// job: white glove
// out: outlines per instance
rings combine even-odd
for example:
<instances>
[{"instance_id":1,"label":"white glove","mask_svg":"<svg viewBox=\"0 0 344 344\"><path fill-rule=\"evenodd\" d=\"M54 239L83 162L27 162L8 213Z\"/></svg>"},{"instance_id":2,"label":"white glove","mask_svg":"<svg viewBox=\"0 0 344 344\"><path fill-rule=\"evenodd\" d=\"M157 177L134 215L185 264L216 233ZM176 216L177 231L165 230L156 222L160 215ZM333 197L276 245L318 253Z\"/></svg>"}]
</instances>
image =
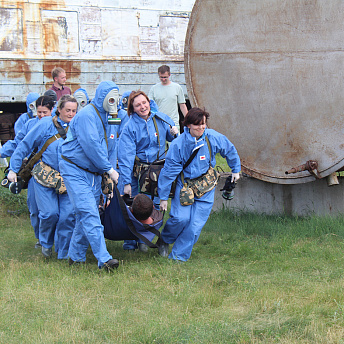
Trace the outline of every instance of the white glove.
<instances>
[{"instance_id":1,"label":"white glove","mask_svg":"<svg viewBox=\"0 0 344 344\"><path fill-rule=\"evenodd\" d=\"M160 211L165 211L167 210L167 206L168 202L167 200L160 200Z\"/></svg>"},{"instance_id":2,"label":"white glove","mask_svg":"<svg viewBox=\"0 0 344 344\"><path fill-rule=\"evenodd\" d=\"M172 134L173 136L179 134L179 131L177 127L176 126L172 126L170 129L171 136Z\"/></svg>"},{"instance_id":3,"label":"white glove","mask_svg":"<svg viewBox=\"0 0 344 344\"><path fill-rule=\"evenodd\" d=\"M124 194L129 194L130 198L131 196L131 184L126 184L124 187Z\"/></svg>"},{"instance_id":4,"label":"white glove","mask_svg":"<svg viewBox=\"0 0 344 344\"><path fill-rule=\"evenodd\" d=\"M17 174L11 170L10 170L7 176L7 179L11 182L17 182Z\"/></svg>"},{"instance_id":5,"label":"white glove","mask_svg":"<svg viewBox=\"0 0 344 344\"><path fill-rule=\"evenodd\" d=\"M233 182L235 182L239 180L240 178L240 174L238 173L232 173L232 177L231 182L235 181Z\"/></svg>"},{"instance_id":6,"label":"white glove","mask_svg":"<svg viewBox=\"0 0 344 344\"><path fill-rule=\"evenodd\" d=\"M119 173L115 170L112 168L108 171L108 173L110 177L116 184L118 183Z\"/></svg>"}]
</instances>

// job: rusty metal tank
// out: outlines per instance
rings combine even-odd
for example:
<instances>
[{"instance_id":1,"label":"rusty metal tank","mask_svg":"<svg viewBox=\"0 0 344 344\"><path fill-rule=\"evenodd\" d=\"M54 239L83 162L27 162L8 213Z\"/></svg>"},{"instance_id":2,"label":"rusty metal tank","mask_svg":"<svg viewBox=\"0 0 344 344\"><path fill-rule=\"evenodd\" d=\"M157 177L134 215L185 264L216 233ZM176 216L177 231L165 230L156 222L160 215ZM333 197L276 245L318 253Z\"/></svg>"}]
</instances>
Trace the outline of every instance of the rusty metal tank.
<instances>
[{"instance_id":1,"label":"rusty metal tank","mask_svg":"<svg viewBox=\"0 0 344 344\"><path fill-rule=\"evenodd\" d=\"M309 182L329 175L344 166L344 2L335 0L264 0L260 1L242 0L197 0L190 16L185 45L185 72L188 95L193 106L204 107L210 112L210 126L228 137L237 148L242 161L242 171L256 178L269 182L283 184L295 184ZM318 163L315 171L295 168L296 173L285 173L290 169L310 161Z\"/></svg>"}]
</instances>

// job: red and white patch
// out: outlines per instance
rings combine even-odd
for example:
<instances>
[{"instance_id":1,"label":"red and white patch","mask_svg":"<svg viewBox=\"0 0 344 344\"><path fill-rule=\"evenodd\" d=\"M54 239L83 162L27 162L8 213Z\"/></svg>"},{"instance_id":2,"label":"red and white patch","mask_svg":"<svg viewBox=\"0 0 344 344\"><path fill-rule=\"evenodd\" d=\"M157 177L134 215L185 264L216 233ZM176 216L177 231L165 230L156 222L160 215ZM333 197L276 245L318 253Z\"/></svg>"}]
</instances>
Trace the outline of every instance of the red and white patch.
<instances>
[{"instance_id":1,"label":"red and white patch","mask_svg":"<svg viewBox=\"0 0 344 344\"><path fill-rule=\"evenodd\" d=\"M204 156L203 154L201 157L200 155L200 160L205 160L206 158L205 154Z\"/></svg>"},{"instance_id":2,"label":"red and white patch","mask_svg":"<svg viewBox=\"0 0 344 344\"><path fill-rule=\"evenodd\" d=\"M111 134L110 137L110 139L114 139L114 134Z\"/></svg>"},{"instance_id":3,"label":"red and white patch","mask_svg":"<svg viewBox=\"0 0 344 344\"><path fill-rule=\"evenodd\" d=\"M155 137L159 136L157 134L157 133L155 133Z\"/></svg>"}]
</instances>

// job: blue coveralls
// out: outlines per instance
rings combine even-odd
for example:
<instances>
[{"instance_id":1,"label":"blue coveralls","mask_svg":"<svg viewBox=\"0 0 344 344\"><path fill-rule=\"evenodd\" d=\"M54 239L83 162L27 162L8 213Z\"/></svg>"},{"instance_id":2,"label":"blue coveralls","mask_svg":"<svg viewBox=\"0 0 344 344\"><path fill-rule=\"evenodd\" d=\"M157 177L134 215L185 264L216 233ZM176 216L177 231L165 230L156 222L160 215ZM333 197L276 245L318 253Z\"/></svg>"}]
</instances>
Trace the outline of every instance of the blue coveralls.
<instances>
[{"instance_id":1,"label":"blue coveralls","mask_svg":"<svg viewBox=\"0 0 344 344\"><path fill-rule=\"evenodd\" d=\"M170 190L172 182L178 177L175 195L171 202L171 206L170 217L167 221L162 231L162 239L169 244L175 243L169 256L170 259L186 261L190 258L193 247L198 239L202 229L206 222L210 214L213 205L214 199L215 188L200 198L195 198L193 204L188 206L182 206L180 203L180 191L183 185L179 174L183 170L183 166L187 161L195 148L202 145L194 158L188 167L183 171L184 175L184 179L195 179L208 171L210 164L213 168L217 162L215 156L218 152L222 157L226 158L227 162L233 173L240 172L240 159L234 145L223 135L211 129L206 129L201 138L197 139L190 135L189 129L185 127L184 132L175 140L171 144L167 154L165 164L159 176L158 185L158 191L159 195L162 200L167 200ZM204 136L208 136L211 147L211 162L208 146Z\"/></svg>"},{"instance_id":2,"label":"blue coveralls","mask_svg":"<svg viewBox=\"0 0 344 344\"><path fill-rule=\"evenodd\" d=\"M111 81L103 81L98 86L93 101L77 113L70 123L70 127L65 141L62 145L61 155L73 162L68 162L62 159L60 163L60 169L73 205L76 213L76 227L72 237L69 252L69 257L74 261L83 263L86 259L86 252L89 245L98 261L98 266L101 267L112 257L107 250L104 235L103 233L104 229L101 223L99 213L99 205L101 190L101 174L109 171L113 167L109 160L109 155L104 133L104 125L107 137L110 130L110 126L107 120L108 115L103 108L103 102L107 94L113 89L118 89L117 85ZM96 107L102 119L100 119L92 104ZM109 146L115 144L109 142Z\"/></svg>"},{"instance_id":3,"label":"blue coveralls","mask_svg":"<svg viewBox=\"0 0 344 344\"><path fill-rule=\"evenodd\" d=\"M68 251L70 239L75 225L75 219L72 205L67 194L58 195L53 188L44 187L31 178L34 186L35 196L39 213L39 240L41 245L46 248L51 248L54 243L54 239L55 229L57 232L57 241L56 243L58 255L58 259L66 259ZM52 117L48 116L43 118L30 130L22 141L18 145L10 161L10 169L18 173L23 159L38 146L38 152L50 137L59 133L53 122ZM59 139L50 144L44 152L41 159L45 163L59 172L59 146L63 140ZM69 126L58 118L58 121L63 128Z\"/></svg>"},{"instance_id":4,"label":"blue coveralls","mask_svg":"<svg viewBox=\"0 0 344 344\"><path fill-rule=\"evenodd\" d=\"M36 125L39 120L37 116L25 122L21 130L16 134L14 139L7 141L4 145L0 150L1 157L10 157L13 153L18 145L23 139L30 130ZM32 227L33 227L36 239L39 239L39 223L37 203L36 202L34 188L34 184L31 177L28 183L27 194L27 203L30 215L30 219Z\"/></svg>"},{"instance_id":5,"label":"blue coveralls","mask_svg":"<svg viewBox=\"0 0 344 344\"><path fill-rule=\"evenodd\" d=\"M14 125L14 130L16 135L22 128L23 128L23 126L28 120L33 118L33 114L29 106L32 102L36 101L39 97L39 94L34 92L30 92L32 93L29 93L26 99L27 112L22 114L17 120Z\"/></svg>"},{"instance_id":6,"label":"blue coveralls","mask_svg":"<svg viewBox=\"0 0 344 344\"><path fill-rule=\"evenodd\" d=\"M157 159L163 159L165 156L165 150L166 140L170 142L174 139L170 132L170 127L175 125L172 119L165 114L157 111L157 107L154 101L150 101L151 113L147 121L140 117L135 113L132 114L119 139L118 162L120 173L120 186L123 187L127 184L131 184L132 190L132 197L136 196L138 192L138 179L132 176L132 172L136 155L142 163L151 163ZM123 248L127 250L137 249L137 244L135 240L125 240ZM156 130L154 125L153 118L156 114L170 124L165 123L157 117L156 118L159 133L160 147L158 144L158 139ZM159 204L159 199L155 196L154 201L155 206L158 210ZM123 190L119 189L122 194Z\"/></svg>"}]
</instances>

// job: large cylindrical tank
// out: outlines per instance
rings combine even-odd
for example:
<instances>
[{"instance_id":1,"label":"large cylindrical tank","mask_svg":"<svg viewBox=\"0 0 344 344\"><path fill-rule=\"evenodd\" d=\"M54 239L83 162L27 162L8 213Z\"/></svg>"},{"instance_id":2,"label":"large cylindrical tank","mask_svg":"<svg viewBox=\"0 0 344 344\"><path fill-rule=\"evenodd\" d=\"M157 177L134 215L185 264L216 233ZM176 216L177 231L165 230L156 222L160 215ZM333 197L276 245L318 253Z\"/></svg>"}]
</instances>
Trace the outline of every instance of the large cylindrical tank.
<instances>
[{"instance_id":1,"label":"large cylindrical tank","mask_svg":"<svg viewBox=\"0 0 344 344\"><path fill-rule=\"evenodd\" d=\"M242 170L253 177L270 182L284 184L295 184L313 181L317 177L309 171L285 174L287 170L312 160L318 162L317 176L323 178L344 166L344 1L332 0L197 0L190 17L185 46L185 72L188 95L193 106L204 107L211 115L210 126L228 137L237 148L242 161Z\"/></svg>"}]
</instances>

